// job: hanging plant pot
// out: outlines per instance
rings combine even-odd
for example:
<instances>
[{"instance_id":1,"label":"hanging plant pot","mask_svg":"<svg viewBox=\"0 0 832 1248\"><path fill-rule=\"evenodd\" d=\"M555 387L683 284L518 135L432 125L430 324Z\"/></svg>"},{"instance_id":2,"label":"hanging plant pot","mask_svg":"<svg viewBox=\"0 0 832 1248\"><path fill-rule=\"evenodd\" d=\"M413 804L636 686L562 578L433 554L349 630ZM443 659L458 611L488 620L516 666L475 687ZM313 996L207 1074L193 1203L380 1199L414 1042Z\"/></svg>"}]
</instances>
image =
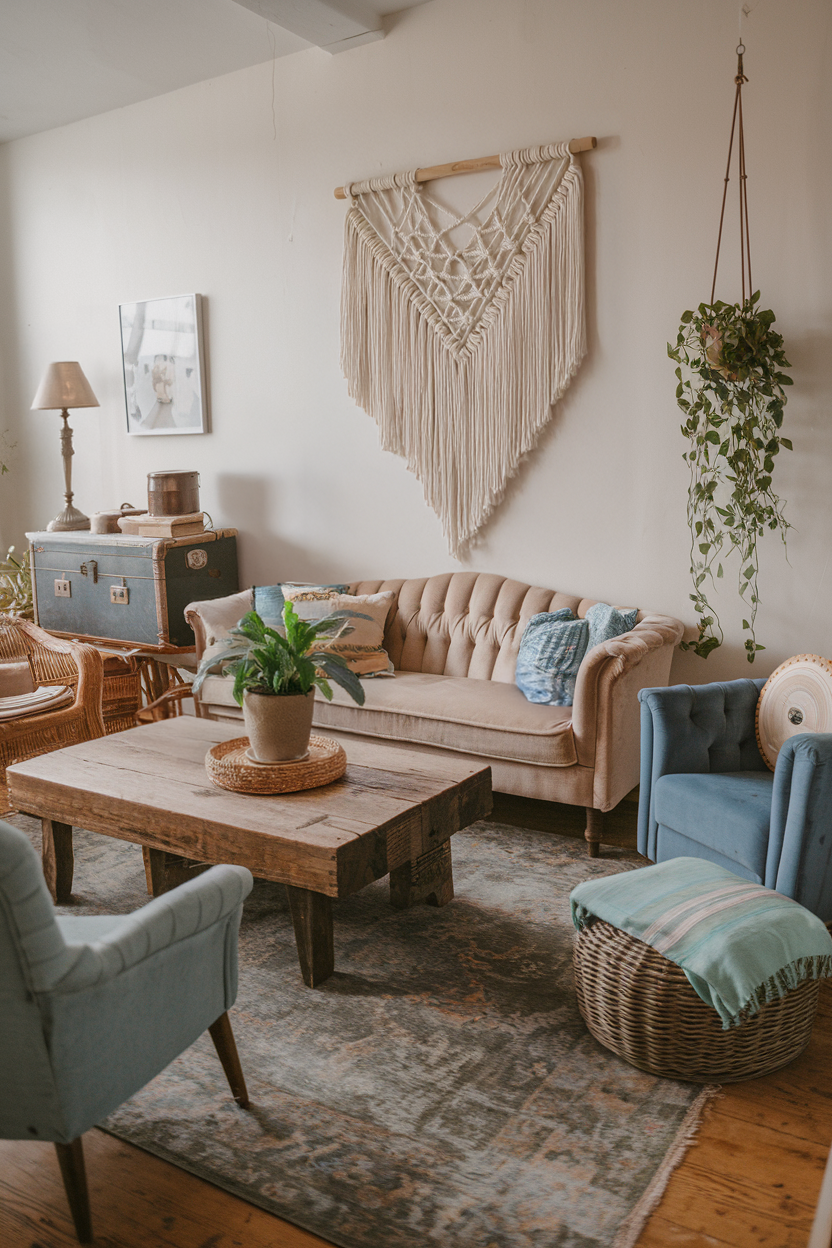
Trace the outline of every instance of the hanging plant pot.
<instances>
[{"instance_id":1,"label":"hanging plant pot","mask_svg":"<svg viewBox=\"0 0 832 1248\"><path fill-rule=\"evenodd\" d=\"M755 629L758 604L758 540L767 530L778 532L784 543L790 525L783 514L784 504L772 487L775 462L781 448L792 449L792 443L780 433L786 399L784 387L792 384L782 336L773 330L774 312L759 308L759 294L752 286L741 93L746 78L743 71L744 45L739 44L734 108L711 301L683 314L675 345L668 343L668 355L676 362L677 402L686 419L681 429L689 444L683 457L691 468L687 513L691 536L692 599L698 618L698 638L681 646L706 658L724 639L719 617L707 598L708 586L724 576L722 558L738 555L738 589L747 611L742 623L748 662L764 647L757 643ZM738 135L742 301L730 304L714 299L730 167L735 131Z\"/></svg>"},{"instance_id":2,"label":"hanging plant pot","mask_svg":"<svg viewBox=\"0 0 832 1248\"><path fill-rule=\"evenodd\" d=\"M303 758L308 751L311 732L314 703L314 688L306 694L280 695L246 691L243 700L243 715L253 755L256 760L263 763L285 762Z\"/></svg>"},{"instance_id":3,"label":"hanging plant pot","mask_svg":"<svg viewBox=\"0 0 832 1248\"><path fill-rule=\"evenodd\" d=\"M730 380L736 380L736 374L731 373L725 363L723 352L723 342L722 333L716 325L706 324L702 326L701 336L706 362L709 366L724 377Z\"/></svg>"}]
</instances>

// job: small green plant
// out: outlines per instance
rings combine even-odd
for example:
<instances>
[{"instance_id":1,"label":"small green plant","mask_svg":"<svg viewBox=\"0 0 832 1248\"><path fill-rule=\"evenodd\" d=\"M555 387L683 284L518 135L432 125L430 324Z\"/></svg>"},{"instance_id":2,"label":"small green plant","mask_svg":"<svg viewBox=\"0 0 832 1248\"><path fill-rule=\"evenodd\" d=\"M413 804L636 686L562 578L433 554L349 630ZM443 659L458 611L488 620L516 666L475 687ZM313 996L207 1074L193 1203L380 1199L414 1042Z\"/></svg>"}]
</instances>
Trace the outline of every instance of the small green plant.
<instances>
[{"instance_id":1,"label":"small green plant","mask_svg":"<svg viewBox=\"0 0 832 1248\"><path fill-rule=\"evenodd\" d=\"M706 585L724 577L722 559L736 552L739 558L738 590L748 609L744 624L746 657L751 664L762 646L756 642L755 623L758 606L758 539L768 530L779 532L784 545L789 524L784 515L784 503L771 488L775 461L782 446L791 451L792 442L780 434L786 400L784 387L791 385L782 336L773 330L774 312L758 309L759 290L741 303L727 304L719 300L683 314L675 346L668 343L668 355L676 362L677 402L686 419L680 429L690 445L683 457L691 468L687 512L691 536L691 573L694 591L691 595L698 617L698 638L681 646L705 658L725 640L718 615L707 599Z\"/></svg>"},{"instance_id":2,"label":"small green plant","mask_svg":"<svg viewBox=\"0 0 832 1248\"><path fill-rule=\"evenodd\" d=\"M34 615L30 555L28 549L19 562L14 556L15 546L10 546L5 560L0 561L0 614L32 619Z\"/></svg>"},{"instance_id":3,"label":"small green plant","mask_svg":"<svg viewBox=\"0 0 832 1248\"><path fill-rule=\"evenodd\" d=\"M361 706L366 697L359 679L340 656L325 649L324 645L353 631L346 620L348 616L361 614L350 612L331 615L315 622L306 622L299 618L291 602L286 602L283 610L284 632L268 626L255 610L248 612L230 632L232 639L226 651L208 657L201 662L192 689L197 693L209 672L220 662L224 671L234 676L234 698L242 707L245 691L269 695L306 695L316 686L329 701L333 695L330 681L337 683Z\"/></svg>"}]
</instances>

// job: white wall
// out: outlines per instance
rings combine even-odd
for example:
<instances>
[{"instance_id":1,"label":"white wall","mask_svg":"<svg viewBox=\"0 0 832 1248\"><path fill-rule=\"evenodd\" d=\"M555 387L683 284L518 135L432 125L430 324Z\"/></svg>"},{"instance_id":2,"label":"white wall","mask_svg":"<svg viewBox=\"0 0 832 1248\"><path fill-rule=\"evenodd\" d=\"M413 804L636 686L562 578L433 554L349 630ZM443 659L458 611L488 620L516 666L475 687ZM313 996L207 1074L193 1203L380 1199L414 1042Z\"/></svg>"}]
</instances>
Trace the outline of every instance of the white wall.
<instances>
[{"instance_id":1,"label":"white wall","mask_svg":"<svg viewBox=\"0 0 832 1248\"><path fill-rule=\"evenodd\" d=\"M683 452L666 339L674 337L680 311L708 297L733 93L738 8L734 0L439 0L394 19L386 40L334 58L314 49L0 148L1 428L17 443L0 486L0 538L19 541L25 528L42 526L59 508L62 489L57 413L27 411L45 363L78 358L102 403L99 411L76 412L75 500L86 512L144 498L146 472L170 466L200 469L203 503L217 523L238 526L244 579L427 575L452 568L438 523L401 461L378 449L375 426L348 398L337 360L343 205L331 191L346 180L583 134L599 136L598 150L582 158L586 175L590 351L578 377L465 565L691 620ZM829 205L832 200L832 8L827 0L761 0L744 24L749 81L745 98L754 276L784 335L795 373L785 428L796 449L777 466L793 529L787 564L775 539L765 540L757 676L798 650L830 654L832 497L827 485L832 459L832 255ZM192 291L205 295L213 430L208 437L128 438L125 429L117 307L123 301ZM746 674L738 605L723 591L727 646L707 662L679 655L673 676L694 681ZM739 297L734 230L729 228L720 295Z\"/></svg>"}]
</instances>

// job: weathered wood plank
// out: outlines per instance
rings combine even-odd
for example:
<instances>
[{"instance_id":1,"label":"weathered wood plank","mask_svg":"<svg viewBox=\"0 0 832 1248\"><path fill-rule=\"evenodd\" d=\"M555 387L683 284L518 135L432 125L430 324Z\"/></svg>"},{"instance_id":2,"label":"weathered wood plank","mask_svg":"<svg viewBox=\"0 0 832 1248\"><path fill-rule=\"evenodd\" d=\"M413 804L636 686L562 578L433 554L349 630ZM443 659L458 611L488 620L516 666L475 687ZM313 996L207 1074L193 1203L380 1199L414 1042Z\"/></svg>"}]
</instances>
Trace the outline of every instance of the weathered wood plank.
<instances>
[{"instance_id":1,"label":"weathered wood plank","mask_svg":"<svg viewBox=\"0 0 832 1248\"><path fill-rule=\"evenodd\" d=\"M366 831L398 817L408 815L414 806L427 801L445 802L442 790L431 784L404 797L390 791L367 790L362 784L343 780L321 788L276 796L261 796L228 792L210 784L202 766L178 770L172 764L173 774L155 768L155 755L143 756L141 752L129 751L130 768L116 763L110 751L100 760L92 757L69 757L75 747L49 755L51 766L34 774L24 763L9 769L10 799L15 807L33 814L43 813L38 807L66 795L77 795L81 789L91 797L102 797L114 802L133 801L145 807L175 815L177 820L210 819L221 804L223 826L257 830L265 834L318 841L326 818L336 809L340 818L353 821ZM477 783L475 778L463 780L466 801L470 785ZM312 829L309 836L300 835L307 829Z\"/></svg>"},{"instance_id":2,"label":"weathered wood plank","mask_svg":"<svg viewBox=\"0 0 832 1248\"><path fill-rule=\"evenodd\" d=\"M45 881L52 897L56 904L64 904L70 901L74 869L73 832L72 824L46 818L42 818L42 864Z\"/></svg>"},{"instance_id":3,"label":"weathered wood plank","mask_svg":"<svg viewBox=\"0 0 832 1248\"><path fill-rule=\"evenodd\" d=\"M148 854L150 877L153 896L159 896L194 878L208 869L211 864L192 860L177 854L150 848Z\"/></svg>"},{"instance_id":4,"label":"weathered wood plank","mask_svg":"<svg viewBox=\"0 0 832 1248\"><path fill-rule=\"evenodd\" d=\"M287 886L287 891L293 923L302 978L309 988L316 987L332 975L334 968L334 941L332 907L331 899L313 891Z\"/></svg>"},{"instance_id":5,"label":"weathered wood plank","mask_svg":"<svg viewBox=\"0 0 832 1248\"><path fill-rule=\"evenodd\" d=\"M103 1248L230 1248L331 1248L325 1240L306 1232L178 1167L95 1128L83 1136L96 1241ZM78 1248L53 1147L41 1141L0 1141L0 1243L6 1248L22 1248L37 1244L45 1248Z\"/></svg>"},{"instance_id":6,"label":"weathered wood plank","mask_svg":"<svg viewBox=\"0 0 832 1248\"><path fill-rule=\"evenodd\" d=\"M454 895L452 872L451 845L449 840L417 858L390 871L390 902L395 908L402 909L421 903L443 906L452 900Z\"/></svg>"}]
</instances>

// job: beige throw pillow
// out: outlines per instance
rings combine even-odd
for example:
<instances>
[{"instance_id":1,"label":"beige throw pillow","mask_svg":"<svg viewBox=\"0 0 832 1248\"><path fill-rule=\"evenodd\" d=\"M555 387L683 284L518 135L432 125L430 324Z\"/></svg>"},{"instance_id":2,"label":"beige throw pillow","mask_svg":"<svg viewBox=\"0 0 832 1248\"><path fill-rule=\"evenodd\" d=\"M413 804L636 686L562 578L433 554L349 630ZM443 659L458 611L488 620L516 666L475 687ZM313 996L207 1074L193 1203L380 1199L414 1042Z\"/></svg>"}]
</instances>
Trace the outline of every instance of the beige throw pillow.
<instances>
[{"instance_id":1,"label":"beige throw pillow","mask_svg":"<svg viewBox=\"0 0 832 1248\"><path fill-rule=\"evenodd\" d=\"M353 631L345 636L320 647L343 658L350 668L358 675L372 675L392 671L392 665L383 645L386 619L396 596L392 590L372 595L348 595L326 587L315 587L286 584L282 586L285 601L291 601L299 617L305 621L312 622L343 611L354 611L371 618L348 618Z\"/></svg>"}]
</instances>

